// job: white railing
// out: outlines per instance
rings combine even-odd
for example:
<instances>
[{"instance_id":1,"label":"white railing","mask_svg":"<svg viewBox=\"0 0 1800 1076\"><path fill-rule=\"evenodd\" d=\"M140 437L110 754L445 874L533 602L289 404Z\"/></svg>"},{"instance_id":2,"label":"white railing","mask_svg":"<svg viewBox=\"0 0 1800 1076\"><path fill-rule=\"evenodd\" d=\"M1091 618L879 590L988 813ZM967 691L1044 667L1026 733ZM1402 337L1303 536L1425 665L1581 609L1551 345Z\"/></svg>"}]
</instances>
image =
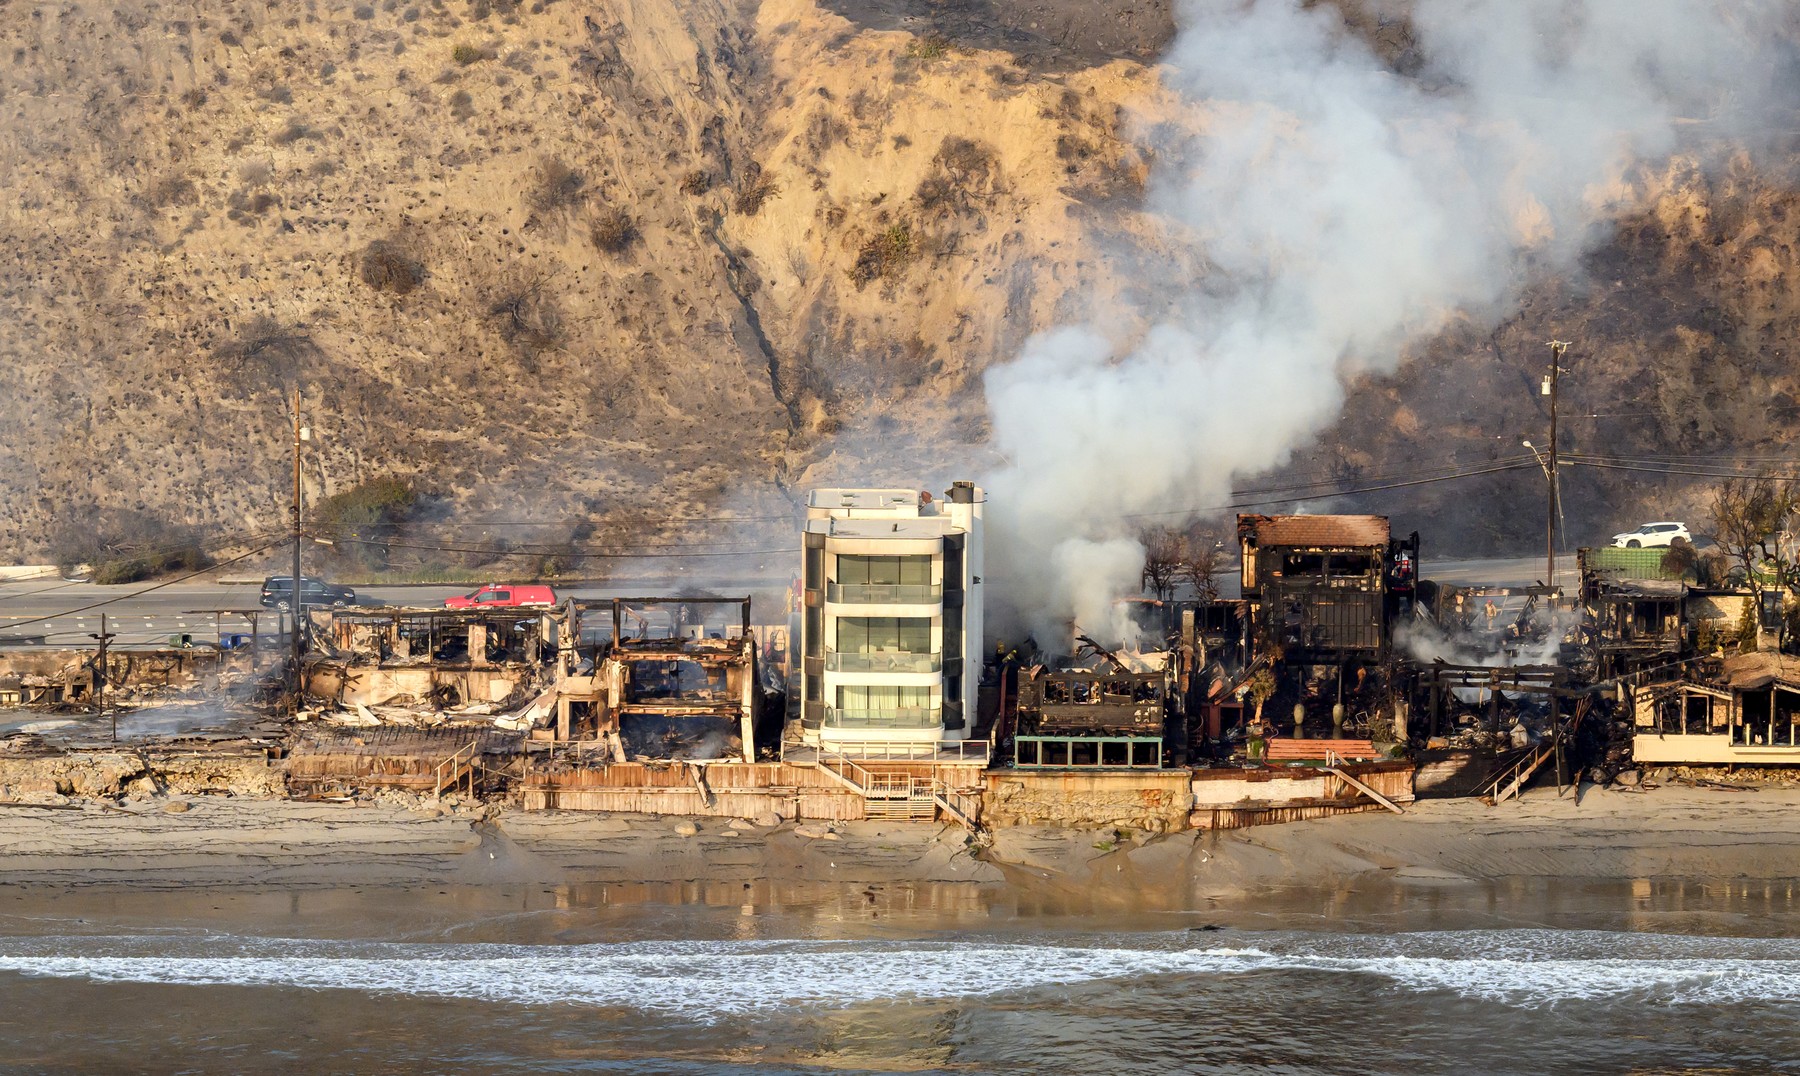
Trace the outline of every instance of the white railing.
<instances>
[{"instance_id":1,"label":"white railing","mask_svg":"<svg viewBox=\"0 0 1800 1076\"><path fill-rule=\"evenodd\" d=\"M858 709L826 708L823 725L827 728L870 729L922 729L942 726L941 707L910 709Z\"/></svg>"},{"instance_id":2,"label":"white railing","mask_svg":"<svg viewBox=\"0 0 1800 1076\"><path fill-rule=\"evenodd\" d=\"M866 797L874 779L874 774L842 755L821 752L818 756L818 763L821 768L835 775L843 782Z\"/></svg>"},{"instance_id":3,"label":"white railing","mask_svg":"<svg viewBox=\"0 0 1800 1076\"><path fill-rule=\"evenodd\" d=\"M825 667L827 671L853 673L939 673L942 668L942 655L938 653L893 651L849 652L826 650Z\"/></svg>"},{"instance_id":4,"label":"white railing","mask_svg":"<svg viewBox=\"0 0 1800 1076\"><path fill-rule=\"evenodd\" d=\"M821 747L808 744L798 733L783 737L780 747L782 761L802 765L812 764L830 755L851 755L863 761L934 761L965 764L986 764L990 761L993 745L987 740L886 741L881 740L840 742Z\"/></svg>"},{"instance_id":5,"label":"white railing","mask_svg":"<svg viewBox=\"0 0 1800 1076\"><path fill-rule=\"evenodd\" d=\"M942 603L942 587L937 585L897 584L843 584L828 581L826 602L840 604L925 604L936 605Z\"/></svg>"},{"instance_id":6,"label":"white railing","mask_svg":"<svg viewBox=\"0 0 1800 1076\"><path fill-rule=\"evenodd\" d=\"M866 761L910 761L929 760L968 763L986 763L990 756L990 746L986 740L941 741L863 741L842 743L830 749L842 752L851 752L859 759Z\"/></svg>"}]
</instances>

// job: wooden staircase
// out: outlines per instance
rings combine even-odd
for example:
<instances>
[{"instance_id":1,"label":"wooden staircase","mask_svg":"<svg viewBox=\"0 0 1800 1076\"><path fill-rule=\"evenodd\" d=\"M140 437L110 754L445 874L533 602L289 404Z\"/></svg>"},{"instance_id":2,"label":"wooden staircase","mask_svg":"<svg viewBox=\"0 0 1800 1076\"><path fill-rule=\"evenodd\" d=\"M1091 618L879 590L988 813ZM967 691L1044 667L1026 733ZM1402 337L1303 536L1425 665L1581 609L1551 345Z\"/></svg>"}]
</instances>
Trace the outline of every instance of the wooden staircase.
<instances>
[{"instance_id":1,"label":"wooden staircase","mask_svg":"<svg viewBox=\"0 0 1800 1076\"><path fill-rule=\"evenodd\" d=\"M433 770L434 795L440 796L445 792L465 787L468 792L473 793L478 757L479 741L472 740L451 755L437 763Z\"/></svg>"},{"instance_id":2,"label":"wooden staircase","mask_svg":"<svg viewBox=\"0 0 1800 1076\"><path fill-rule=\"evenodd\" d=\"M1591 706L1590 700L1584 697L1577 705L1572 718L1566 727L1557 727L1550 737L1527 749L1516 760L1500 768L1484 782L1478 795L1494 806L1520 794L1528 781L1547 763L1561 754L1565 743L1572 743ZM1561 778L1559 773L1559 793Z\"/></svg>"},{"instance_id":3,"label":"wooden staircase","mask_svg":"<svg viewBox=\"0 0 1800 1076\"><path fill-rule=\"evenodd\" d=\"M1556 753L1556 743L1553 739L1542 741L1534 747L1526 750L1521 756L1489 777L1479 791L1478 796L1494 806L1518 795L1526 784Z\"/></svg>"},{"instance_id":4,"label":"wooden staircase","mask_svg":"<svg viewBox=\"0 0 1800 1076\"><path fill-rule=\"evenodd\" d=\"M906 773L874 772L839 754L821 751L818 756L818 768L837 783L861 796L864 801L865 817L872 820L931 821L937 819L939 810L972 831L980 829L975 819L978 809L972 798L957 792L937 778L921 778Z\"/></svg>"}]
</instances>

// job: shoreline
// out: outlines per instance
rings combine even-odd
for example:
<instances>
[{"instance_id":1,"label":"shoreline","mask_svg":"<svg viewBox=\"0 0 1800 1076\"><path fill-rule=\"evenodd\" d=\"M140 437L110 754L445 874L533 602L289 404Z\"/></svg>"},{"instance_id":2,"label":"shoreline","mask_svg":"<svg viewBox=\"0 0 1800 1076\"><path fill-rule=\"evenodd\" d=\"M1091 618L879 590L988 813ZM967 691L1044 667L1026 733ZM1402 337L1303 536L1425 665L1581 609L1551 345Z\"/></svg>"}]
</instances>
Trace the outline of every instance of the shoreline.
<instances>
[{"instance_id":1,"label":"shoreline","mask_svg":"<svg viewBox=\"0 0 1800 1076\"><path fill-rule=\"evenodd\" d=\"M1579 801L1543 788L1495 808L1469 799L1412 803L1404 816L1368 813L1227 831L1183 831L1167 835L1033 827L996 828L990 847L976 847L958 826L872 821L759 827L747 822L447 806L425 809L216 796L158 797L109 808L87 803L76 809L0 807L0 889L181 891L392 886L858 884L988 887L1022 900L1158 911L1241 906L1254 891L1391 884L1427 893L1523 878L1646 884L1701 883L1715 886L1800 880L1800 833L1791 829L1800 789L1770 787L1755 793L1669 786L1638 794L1586 786Z\"/></svg>"}]
</instances>

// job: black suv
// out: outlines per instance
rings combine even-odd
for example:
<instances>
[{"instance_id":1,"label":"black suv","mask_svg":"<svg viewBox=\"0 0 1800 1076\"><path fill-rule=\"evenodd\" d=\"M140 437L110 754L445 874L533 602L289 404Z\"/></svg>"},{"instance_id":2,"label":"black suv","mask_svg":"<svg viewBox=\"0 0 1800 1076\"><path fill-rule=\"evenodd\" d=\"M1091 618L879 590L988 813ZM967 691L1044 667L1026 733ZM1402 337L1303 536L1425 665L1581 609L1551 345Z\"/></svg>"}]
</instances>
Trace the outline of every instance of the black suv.
<instances>
[{"instance_id":1,"label":"black suv","mask_svg":"<svg viewBox=\"0 0 1800 1076\"><path fill-rule=\"evenodd\" d=\"M307 606L347 606L356 604L356 594L352 588L330 584L319 578L301 576L300 601ZM291 576L267 577L262 585L260 605L286 611L292 607L294 587Z\"/></svg>"}]
</instances>

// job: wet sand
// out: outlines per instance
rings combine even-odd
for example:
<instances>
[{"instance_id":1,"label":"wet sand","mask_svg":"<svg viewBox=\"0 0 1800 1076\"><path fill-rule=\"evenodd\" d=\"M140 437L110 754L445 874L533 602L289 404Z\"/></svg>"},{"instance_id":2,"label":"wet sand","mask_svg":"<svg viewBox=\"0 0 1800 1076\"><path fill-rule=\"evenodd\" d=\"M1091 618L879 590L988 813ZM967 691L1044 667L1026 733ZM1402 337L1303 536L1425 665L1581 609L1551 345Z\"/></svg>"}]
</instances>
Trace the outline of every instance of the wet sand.
<instances>
[{"instance_id":1,"label":"wet sand","mask_svg":"<svg viewBox=\"0 0 1800 1076\"><path fill-rule=\"evenodd\" d=\"M735 828L718 819L699 819L697 835L682 836L678 819L445 808L421 810L206 796L67 810L0 807L0 888L16 908L37 894L126 889L132 892L409 886L633 886L676 893L737 887L946 886L996 891L1035 907L1121 913L1205 912L1262 904L1281 891L1356 893L1396 887L1423 895L1539 879L1654 885L1758 886L1800 880L1800 789L1768 789L1752 793L1666 787L1639 794L1585 788L1580 799L1541 789L1497 808L1462 799L1413 804L1405 816L1375 813L1217 833L1191 831L1163 837L1035 828L998 829L990 848L976 848L959 827L873 822L841 824L826 838L788 824L773 829Z\"/></svg>"},{"instance_id":2,"label":"wet sand","mask_svg":"<svg viewBox=\"0 0 1800 1076\"><path fill-rule=\"evenodd\" d=\"M1404 817L1370 814L1225 833L1187 833L1137 842L1112 833L1011 829L977 852L957 828L870 823L842 826L835 839L700 820L698 835L680 836L677 819L446 811L198 797L173 812L160 800L116 810L0 810L0 1027L14 1065L30 1070L363 1071L874 1071L1055 1072L1213 1070L1507 1072L1770 1068L1796 1048L1788 941L1800 931L1800 838L1790 831L1800 791L1735 793L1664 787L1644 795L1587 791L1579 804L1543 791L1496 809L1465 800L1415 804ZM1746 1041L1745 1020L1774 1030Z\"/></svg>"}]
</instances>

